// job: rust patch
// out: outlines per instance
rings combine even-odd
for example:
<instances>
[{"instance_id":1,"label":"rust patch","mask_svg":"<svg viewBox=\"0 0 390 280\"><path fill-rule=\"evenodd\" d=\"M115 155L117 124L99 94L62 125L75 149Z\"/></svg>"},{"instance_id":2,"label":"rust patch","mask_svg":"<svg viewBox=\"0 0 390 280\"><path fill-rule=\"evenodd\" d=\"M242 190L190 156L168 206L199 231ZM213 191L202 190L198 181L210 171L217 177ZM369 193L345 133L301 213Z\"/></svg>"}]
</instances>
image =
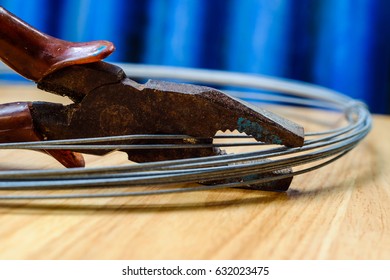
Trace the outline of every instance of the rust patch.
<instances>
[{"instance_id":1,"label":"rust patch","mask_svg":"<svg viewBox=\"0 0 390 280\"><path fill-rule=\"evenodd\" d=\"M131 124L135 121L132 113L127 107L119 105L112 105L103 110L100 114L99 120L101 129L108 135L113 136L119 131L123 132L121 135L129 134Z\"/></svg>"}]
</instances>

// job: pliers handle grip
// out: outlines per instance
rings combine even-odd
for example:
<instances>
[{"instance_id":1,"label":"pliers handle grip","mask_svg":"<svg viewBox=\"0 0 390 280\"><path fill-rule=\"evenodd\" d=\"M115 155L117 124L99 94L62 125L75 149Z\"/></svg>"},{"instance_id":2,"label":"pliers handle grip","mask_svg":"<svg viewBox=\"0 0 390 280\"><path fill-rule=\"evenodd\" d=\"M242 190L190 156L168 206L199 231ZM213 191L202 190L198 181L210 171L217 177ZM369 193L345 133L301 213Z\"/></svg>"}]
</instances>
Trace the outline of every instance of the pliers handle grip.
<instances>
[{"instance_id":1,"label":"pliers handle grip","mask_svg":"<svg viewBox=\"0 0 390 280\"><path fill-rule=\"evenodd\" d=\"M50 36L39 31L6 10L0 6L0 56L1 60L18 73L28 79L38 82L45 76L62 68L72 65L90 63L100 61L109 55L115 50L114 45L110 42L101 40L83 43L78 43L66 41Z\"/></svg>"}]
</instances>

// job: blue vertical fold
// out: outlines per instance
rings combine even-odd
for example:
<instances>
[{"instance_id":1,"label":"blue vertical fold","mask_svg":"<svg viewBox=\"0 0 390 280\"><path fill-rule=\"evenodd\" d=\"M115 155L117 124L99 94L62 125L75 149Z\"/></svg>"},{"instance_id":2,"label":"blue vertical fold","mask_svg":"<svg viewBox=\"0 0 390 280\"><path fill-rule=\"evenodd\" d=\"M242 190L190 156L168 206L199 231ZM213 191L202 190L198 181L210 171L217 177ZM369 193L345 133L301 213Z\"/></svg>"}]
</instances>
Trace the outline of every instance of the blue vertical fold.
<instances>
[{"instance_id":1,"label":"blue vertical fold","mask_svg":"<svg viewBox=\"0 0 390 280\"><path fill-rule=\"evenodd\" d=\"M373 1L372 6L372 15L373 21L371 33L372 35L372 43L371 62L369 72L370 72L367 78L371 86L366 94L374 96L374 101L371 105L371 109L377 113L390 113L390 1Z\"/></svg>"},{"instance_id":2,"label":"blue vertical fold","mask_svg":"<svg viewBox=\"0 0 390 280\"><path fill-rule=\"evenodd\" d=\"M226 69L226 58L229 54L226 47L227 39L230 35L229 26L230 22L228 17L231 0L214 0L212 1L205 1L204 6L203 18L201 20L204 22L202 36L200 39L200 67L212 69Z\"/></svg>"},{"instance_id":3,"label":"blue vertical fold","mask_svg":"<svg viewBox=\"0 0 390 280\"><path fill-rule=\"evenodd\" d=\"M318 28L317 14L320 7L318 1L306 0L300 0L291 5L290 30L289 38L288 63L287 61L288 68L288 72L285 76L291 79L295 79L310 82L312 79L312 61L314 56L314 52L316 44L316 31Z\"/></svg>"},{"instance_id":4,"label":"blue vertical fold","mask_svg":"<svg viewBox=\"0 0 390 280\"><path fill-rule=\"evenodd\" d=\"M165 41L167 37L166 31L168 28L169 22L168 18L169 14L169 7L167 1L150 0L148 4L147 11L147 25L144 36L145 44L144 42L145 49L142 58L143 63L159 64L163 64L163 60L165 49Z\"/></svg>"},{"instance_id":5,"label":"blue vertical fold","mask_svg":"<svg viewBox=\"0 0 390 280\"><path fill-rule=\"evenodd\" d=\"M199 67L201 63L201 51L203 42L202 39L205 26L204 17L206 2L210 2L203 0L173 0L165 1L153 0L150 2L148 19L149 24L147 30L144 59L146 63L193 67Z\"/></svg>"},{"instance_id":6,"label":"blue vertical fold","mask_svg":"<svg viewBox=\"0 0 390 280\"><path fill-rule=\"evenodd\" d=\"M230 10L229 36L227 46L228 50L227 65L228 70L259 73L269 75L284 76L288 68L287 67L289 48L289 38L291 9L290 8L291 1L283 0L276 0L272 1L266 0L249 0L245 1L237 0L232 0Z\"/></svg>"},{"instance_id":7,"label":"blue vertical fold","mask_svg":"<svg viewBox=\"0 0 390 280\"><path fill-rule=\"evenodd\" d=\"M375 41L375 27L374 23L375 9L375 1L355 0L324 0L319 19L320 21L318 33L318 40L315 59L313 65L313 82L332 88L359 99L366 100L372 106L376 104L375 94L371 92L372 84L370 77L376 71L372 67L373 42Z\"/></svg>"}]
</instances>

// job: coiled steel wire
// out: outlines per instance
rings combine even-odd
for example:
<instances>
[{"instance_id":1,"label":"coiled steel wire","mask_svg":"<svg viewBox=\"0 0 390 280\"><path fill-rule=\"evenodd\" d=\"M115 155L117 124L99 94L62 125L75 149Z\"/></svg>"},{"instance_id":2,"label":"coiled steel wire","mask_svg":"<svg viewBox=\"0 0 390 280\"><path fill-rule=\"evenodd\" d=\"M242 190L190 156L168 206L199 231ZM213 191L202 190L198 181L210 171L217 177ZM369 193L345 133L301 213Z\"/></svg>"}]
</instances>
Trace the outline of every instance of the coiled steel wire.
<instances>
[{"instance_id":1,"label":"coiled steel wire","mask_svg":"<svg viewBox=\"0 0 390 280\"><path fill-rule=\"evenodd\" d=\"M255 142L245 135L229 134L216 135L213 144L157 145L103 145L98 143L134 139L174 139L191 138L186 135L127 135L112 137L19 143L0 144L0 149L75 149L98 149L111 150L134 149L178 149L183 148L252 146L251 151L217 156L135 164L130 163L125 165L68 169L34 170L12 170L0 171L0 199L52 199L114 197L164 194L236 187L252 184L258 184L311 172L333 162L343 156L359 144L369 132L371 127L371 116L365 104L340 93L321 87L296 81L263 76L219 71L171 67L128 64L119 64L131 78L152 78L180 80L222 87L235 97L248 99L254 103L267 101L292 106L311 107L341 113L344 119L344 124L336 128L306 133L303 147L292 148L273 146L267 147L262 143ZM214 185L200 185L196 184L180 188L180 184L240 177L280 170L293 167L293 173L248 180L244 182L221 183ZM38 190L51 190L50 194L34 193ZM64 189L72 191L68 193L57 192ZM139 190L138 186L149 186ZM9 194L3 192L16 191ZM99 188L99 192L92 191Z\"/></svg>"}]
</instances>

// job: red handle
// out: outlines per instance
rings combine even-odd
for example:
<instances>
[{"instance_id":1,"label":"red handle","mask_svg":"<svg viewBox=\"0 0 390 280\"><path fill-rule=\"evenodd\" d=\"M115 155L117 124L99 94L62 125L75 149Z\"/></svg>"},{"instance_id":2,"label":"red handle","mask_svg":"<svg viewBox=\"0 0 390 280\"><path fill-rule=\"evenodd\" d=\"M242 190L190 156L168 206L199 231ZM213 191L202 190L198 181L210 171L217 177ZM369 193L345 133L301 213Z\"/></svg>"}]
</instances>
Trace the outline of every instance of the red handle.
<instances>
[{"instance_id":1,"label":"red handle","mask_svg":"<svg viewBox=\"0 0 390 280\"><path fill-rule=\"evenodd\" d=\"M23 76L34 81L38 81L51 72L70 65L88 63L100 61L112 53L115 49L112 43L107 41L95 41L83 43L75 43L62 40L52 37L37 30L0 6L0 59L10 67Z\"/></svg>"},{"instance_id":2,"label":"red handle","mask_svg":"<svg viewBox=\"0 0 390 280\"><path fill-rule=\"evenodd\" d=\"M17 103L0 104L0 143L21 142L32 142L42 140L42 138L39 133L35 130L30 110L31 104L26 102L15 102ZM70 168L73 167L84 167L85 165L83 157L81 154L64 150L43 150L43 152L48 153L66 167Z\"/></svg>"}]
</instances>

